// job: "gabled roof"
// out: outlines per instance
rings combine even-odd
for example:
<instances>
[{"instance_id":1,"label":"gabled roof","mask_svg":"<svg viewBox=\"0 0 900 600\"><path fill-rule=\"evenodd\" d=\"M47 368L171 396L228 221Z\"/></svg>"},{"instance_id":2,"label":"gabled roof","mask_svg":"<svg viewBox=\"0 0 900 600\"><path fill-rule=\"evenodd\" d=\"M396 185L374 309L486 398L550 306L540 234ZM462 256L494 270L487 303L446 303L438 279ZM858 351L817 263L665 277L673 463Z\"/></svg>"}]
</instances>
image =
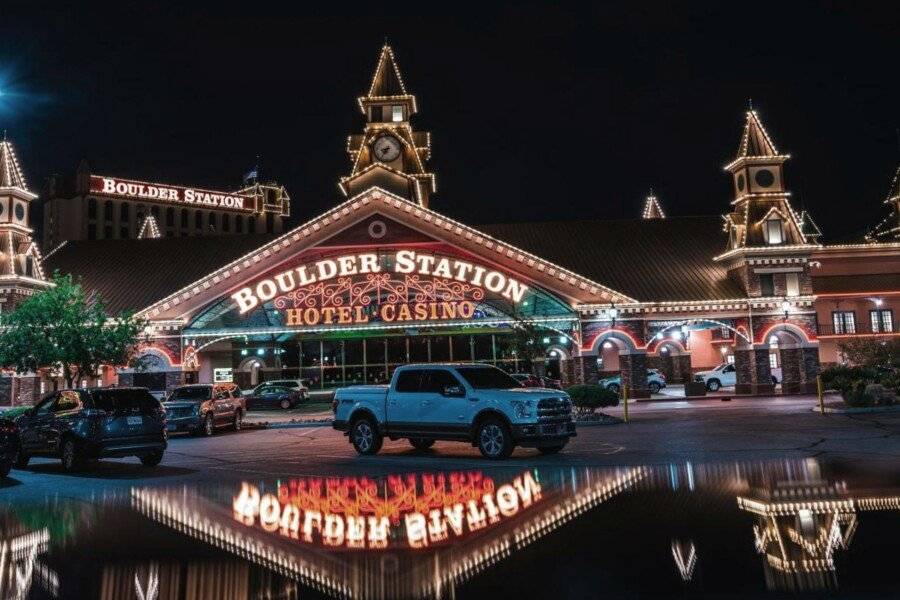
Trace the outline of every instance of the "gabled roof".
<instances>
[{"instance_id":1,"label":"gabled roof","mask_svg":"<svg viewBox=\"0 0 900 600\"><path fill-rule=\"evenodd\" d=\"M154 239L162 237L156 220L152 214L148 214L141 226L137 238L140 239Z\"/></svg>"},{"instance_id":2,"label":"gabled roof","mask_svg":"<svg viewBox=\"0 0 900 600\"><path fill-rule=\"evenodd\" d=\"M406 96L408 95L391 47L386 43L382 48L379 58L367 96L374 97Z\"/></svg>"},{"instance_id":3,"label":"gabled roof","mask_svg":"<svg viewBox=\"0 0 900 600\"><path fill-rule=\"evenodd\" d=\"M897 214L900 209L900 167L898 167L892 180L890 188L884 203L891 206L889 214L868 233L864 236L867 241L884 241L900 237L900 215Z\"/></svg>"},{"instance_id":4,"label":"gabled roof","mask_svg":"<svg viewBox=\"0 0 900 600\"><path fill-rule=\"evenodd\" d=\"M26 181L18 162L14 148L11 142L4 138L0 143L0 188L16 188L25 192L29 192Z\"/></svg>"},{"instance_id":5,"label":"gabled roof","mask_svg":"<svg viewBox=\"0 0 900 600\"><path fill-rule=\"evenodd\" d=\"M807 242L812 243L817 243L822 234L821 230L812 218L808 211L802 210L799 215L798 219L802 233Z\"/></svg>"}]
</instances>

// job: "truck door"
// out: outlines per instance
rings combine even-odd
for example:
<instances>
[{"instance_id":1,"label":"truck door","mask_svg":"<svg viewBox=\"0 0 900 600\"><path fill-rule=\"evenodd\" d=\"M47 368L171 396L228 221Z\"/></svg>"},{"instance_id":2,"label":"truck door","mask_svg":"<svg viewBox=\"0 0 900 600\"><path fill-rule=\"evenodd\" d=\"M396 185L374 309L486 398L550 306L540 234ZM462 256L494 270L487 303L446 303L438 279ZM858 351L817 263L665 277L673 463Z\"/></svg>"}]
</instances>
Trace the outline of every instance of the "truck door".
<instances>
[{"instance_id":1,"label":"truck door","mask_svg":"<svg viewBox=\"0 0 900 600\"><path fill-rule=\"evenodd\" d=\"M417 416L420 410L420 405L425 399L421 392L421 384L424 371L419 369L407 369L399 372L395 383L388 392L386 416L386 423L388 428L394 430L406 430L417 427Z\"/></svg>"},{"instance_id":2,"label":"truck door","mask_svg":"<svg viewBox=\"0 0 900 600\"><path fill-rule=\"evenodd\" d=\"M466 431L471 420L474 406L466 397L465 387L451 371L444 369L432 369L425 372L422 384L422 399L420 403L417 421L421 424L422 428L439 432L458 433L457 430Z\"/></svg>"}]
</instances>

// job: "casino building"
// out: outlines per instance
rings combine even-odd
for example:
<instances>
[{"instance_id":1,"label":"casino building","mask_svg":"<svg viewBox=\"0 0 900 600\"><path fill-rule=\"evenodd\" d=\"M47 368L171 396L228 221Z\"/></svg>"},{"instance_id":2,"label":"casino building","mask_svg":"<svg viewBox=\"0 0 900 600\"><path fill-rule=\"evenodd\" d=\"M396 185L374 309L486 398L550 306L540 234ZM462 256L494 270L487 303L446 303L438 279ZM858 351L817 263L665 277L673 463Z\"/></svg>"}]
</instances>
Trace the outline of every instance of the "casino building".
<instances>
[{"instance_id":1,"label":"casino building","mask_svg":"<svg viewBox=\"0 0 900 600\"><path fill-rule=\"evenodd\" d=\"M366 121L362 132L348 138L349 172L338 184L347 199L287 232L261 225L262 215L276 223L290 210L284 193L280 204L258 199L261 187L227 194L195 190L190 202L186 189L81 173L75 202L82 214L70 235L54 225L51 208L47 243L72 240L47 255L44 270L72 273L104 299L113 314L129 308L150 321L151 340L142 351L151 359L149 372L107 369L101 380L164 389L186 382L235 381L244 387L271 378L302 377L321 388L387 380L398 365L420 361L480 361L511 370L535 370L574 383L620 373L635 397L648 397L645 368L662 368L670 382L692 382L694 372L726 361L735 363L738 393L766 394L778 390L787 394L811 391L821 362L839 361L838 341L864 333L864 318L878 301L876 337L896 334L891 304L900 293L900 242L890 239L823 247L811 216L792 207L784 170L789 156L778 151L756 112L748 110L735 157L725 168L733 187L725 216L666 217L661 200L651 195L641 218L612 221L567 221L469 226L434 210L435 177L427 170L431 137L413 127L418 101L407 90L390 47L383 46L369 90L358 102ZM156 220L161 236L134 235L141 209ZM214 214L216 232L245 235L203 235ZM828 289L827 306L816 299L820 289Z\"/></svg>"},{"instance_id":2,"label":"casino building","mask_svg":"<svg viewBox=\"0 0 900 600\"><path fill-rule=\"evenodd\" d=\"M92 174L88 162L82 161L73 178L53 176L49 181L43 205L43 248L51 250L68 241L91 240L133 239L240 234L282 233L284 219L290 215L290 199L284 187L275 182L261 184L255 177L244 182L244 187L233 192L214 191L191 187L136 181L112 176Z\"/></svg>"}]
</instances>

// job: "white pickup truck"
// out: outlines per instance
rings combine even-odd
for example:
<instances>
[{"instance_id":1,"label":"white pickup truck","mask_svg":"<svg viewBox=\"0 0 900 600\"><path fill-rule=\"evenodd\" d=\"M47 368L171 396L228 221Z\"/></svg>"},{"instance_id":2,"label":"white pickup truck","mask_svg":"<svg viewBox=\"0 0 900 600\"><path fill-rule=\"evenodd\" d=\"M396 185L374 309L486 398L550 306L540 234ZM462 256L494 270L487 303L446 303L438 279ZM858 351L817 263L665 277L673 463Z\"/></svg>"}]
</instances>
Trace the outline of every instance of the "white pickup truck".
<instances>
[{"instance_id":1,"label":"white pickup truck","mask_svg":"<svg viewBox=\"0 0 900 600\"><path fill-rule=\"evenodd\" d=\"M736 384L736 370L734 364L728 363L723 363L711 370L699 372L694 375L694 382L705 383L707 389L714 392L723 387L734 387ZM774 385L780 384L782 371L780 367L771 369L771 378Z\"/></svg>"},{"instance_id":2,"label":"white pickup truck","mask_svg":"<svg viewBox=\"0 0 900 600\"><path fill-rule=\"evenodd\" d=\"M372 455L379 451L385 437L393 440L407 438L416 450L423 450L432 446L436 440L464 441L478 447L484 457L495 459L507 458L515 446L534 447L546 454L559 452L576 433L571 401L564 391L541 388L526 388L503 371L491 365L435 363L419 365L407 365L397 368L389 385L369 385L348 387L337 390L333 402L334 417L333 428L346 432L359 455Z\"/></svg>"}]
</instances>

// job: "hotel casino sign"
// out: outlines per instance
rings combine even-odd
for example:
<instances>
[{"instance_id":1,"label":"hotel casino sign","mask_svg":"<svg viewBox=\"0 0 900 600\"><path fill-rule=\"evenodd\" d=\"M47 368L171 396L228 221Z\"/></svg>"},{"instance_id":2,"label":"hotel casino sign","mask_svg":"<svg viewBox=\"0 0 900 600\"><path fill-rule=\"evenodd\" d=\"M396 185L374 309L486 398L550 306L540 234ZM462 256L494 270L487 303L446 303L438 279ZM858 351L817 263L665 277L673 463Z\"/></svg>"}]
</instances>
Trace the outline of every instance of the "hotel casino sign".
<instances>
[{"instance_id":1,"label":"hotel casino sign","mask_svg":"<svg viewBox=\"0 0 900 600\"><path fill-rule=\"evenodd\" d=\"M284 326L357 325L375 322L407 324L428 321L469 320L478 316L477 308L489 292L516 305L522 301L529 287L505 273L460 259L403 249L392 253L365 253L326 258L282 271L239 290L232 295L240 314L245 314L263 303L271 301L273 306L284 314Z\"/></svg>"},{"instance_id":2,"label":"hotel casino sign","mask_svg":"<svg viewBox=\"0 0 900 600\"><path fill-rule=\"evenodd\" d=\"M91 194L111 196L156 202L176 204L206 208L232 210L251 212L255 210L255 200L252 196L187 187L142 182L105 176L91 175L90 182Z\"/></svg>"},{"instance_id":3,"label":"hotel casino sign","mask_svg":"<svg viewBox=\"0 0 900 600\"><path fill-rule=\"evenodd\" d=\"M535 474L528 470L498 486L491 477L475 472L426 473L394 475L378 480L366 477L311 477L281 481L273 491L266 491L251 483L243 482L232 503L233 519L249 527L255 527L300 542L344 549L389 549L397 546L420 549L461 539L502 523L541 501L543 490Z\"/></svg>"}]
</instances>

